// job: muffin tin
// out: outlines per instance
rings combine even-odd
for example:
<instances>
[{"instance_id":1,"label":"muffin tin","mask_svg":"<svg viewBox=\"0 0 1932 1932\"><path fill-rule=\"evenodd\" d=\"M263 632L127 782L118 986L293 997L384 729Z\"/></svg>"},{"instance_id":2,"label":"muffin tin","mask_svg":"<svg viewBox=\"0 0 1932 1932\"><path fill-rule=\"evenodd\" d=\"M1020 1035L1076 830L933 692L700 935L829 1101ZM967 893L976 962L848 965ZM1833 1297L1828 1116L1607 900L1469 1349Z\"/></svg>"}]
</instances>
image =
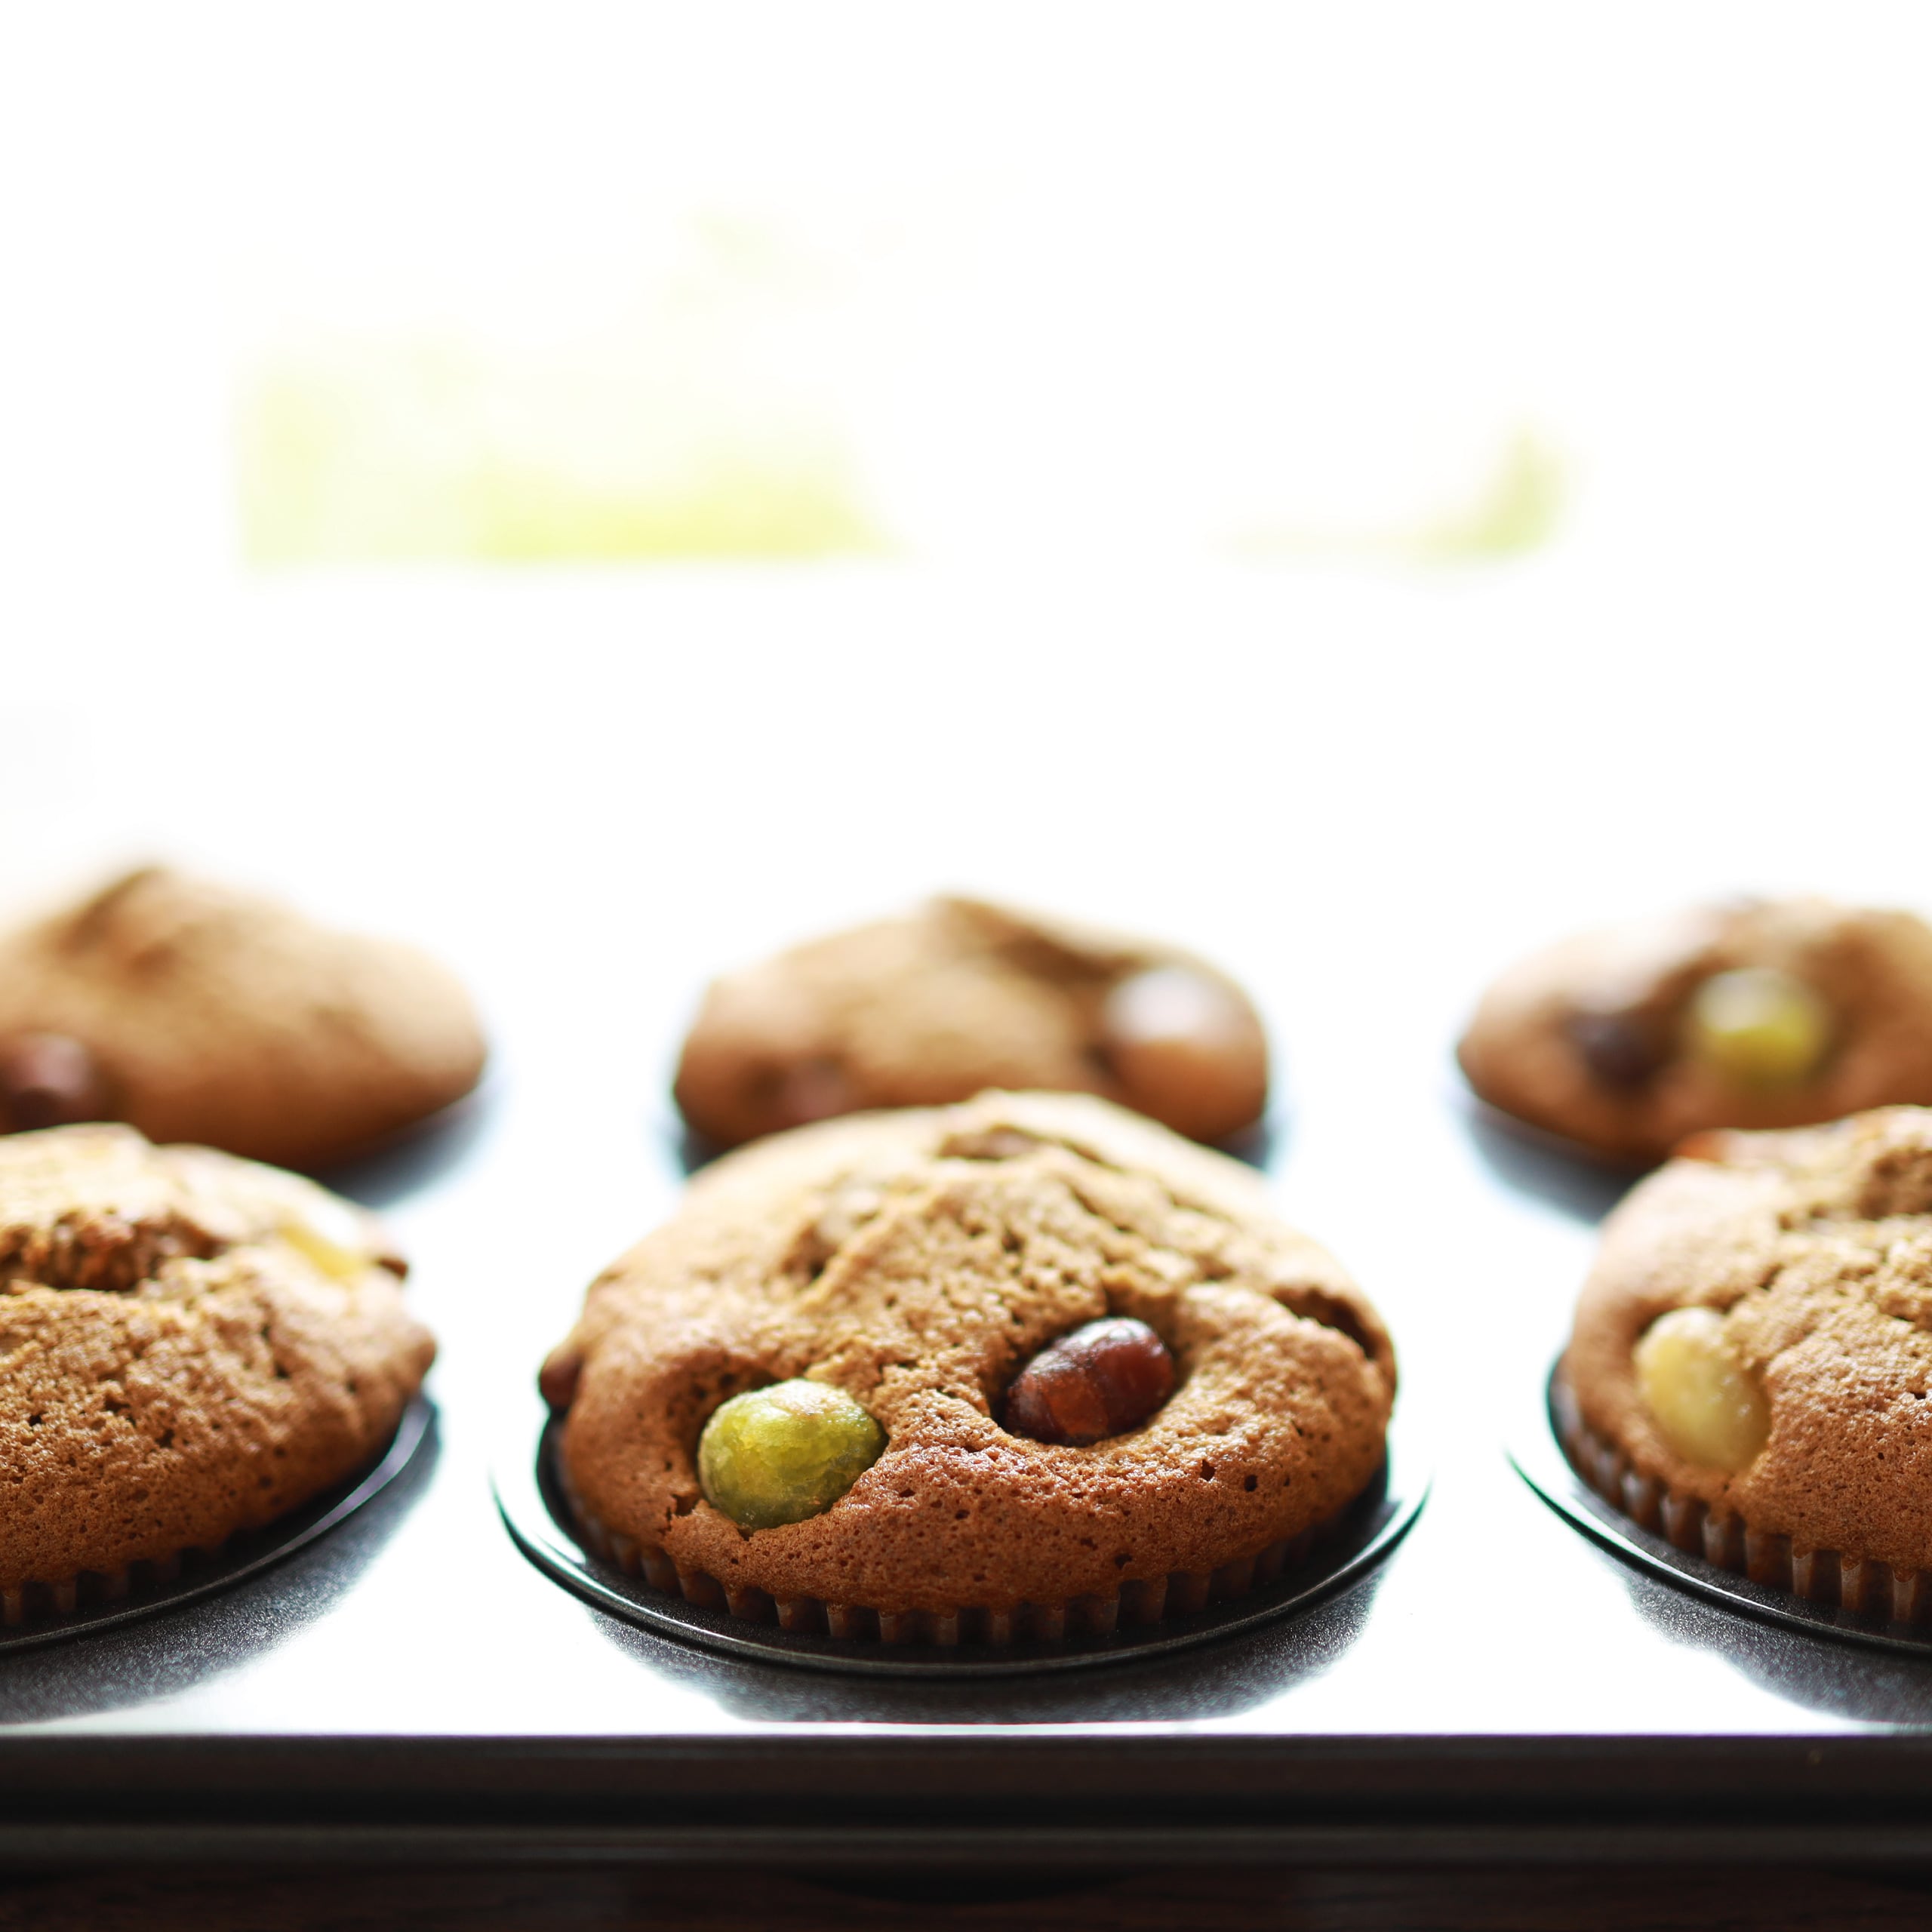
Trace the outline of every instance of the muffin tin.
<instances>
[{"instance_id":1,"label":"muffin tin","mask_svg":"<svg viewBox=\"0 0 1932 1932\"><path fill-rule=\"evenodd\" d=\"M1251 585L1209 607L1155 589L913 588L832 572L766 580L257 586L221 648L127 625L129 685L75 674L71 729L20 712L11 848L121 830L426 946L474 975L500 1049L497 1081L463 1122L342 1180L386 1216L413 1262L410 1303L439 1334L435 1426L395 1480L334 1527L215 1592L0 1659L0 1857L20 1865L112 1859L763 1860L794 1867L991 1860L1102 1867L1181 1859L1333 1863L1708 1859L1932 1861L1932 1660L1708 1595L1548 1508L1505 1457L1540 1434L1548 1485L1571 1484L1540 1406L1604 1212L1621 1183L1475 1113L1448 1069L1448 1044L1487 974L1540 933L1800 866L1770 769L1772 713L1727 678L1725 721L1656 786L1577 749L1607 709L1644 746L1686 672L1671 624L1617 617L1616 672L1532 731L1503 697L1542 688L1566 604L1521 617L1489 605L1450 638L1436 602L1340 649L1331 608ZM598 1267L668 1211L684 1178L678 1129L661 1100L682 1022L707 971L954 884L1125 919L1226 959L1265 1007L1284 1075L1265 1161L1285 1216L1337 1252L1389 1321L1402 1361L1395 1442L1427 1459L1430 1499L1395 1548L1307 1604L1189 1646L1028 1674L825 1671L714 1648L589 1601L528 1561L492 1501L493 1468L535 1485L534 1371ZM1876 786L1869 730L1832 733L1807 720L1804 823ZM1917 818L1859 808L1859 863L1912 876ZM974 669L901 716L912 638L937 640ZM1008 785L988 758L1057 709L1078 723ZM153 747L189 733L221 757L174 760L157 787ZM1043 638L1117 642L1120 678ZM451 710L449 638L465 641L461 711ZM435 863L408 832L438 810Z\"/></svg>"},{"instance_id":2,"label":"muffin tin","mask_svg":"<svg viewBox=\"0 0 1932 1932\"><path fill-rule=\"evenodd\" d=\"M598 1260L672 1200L682 1172L675 1132L629 1125L550 1279L534 1282L488 1210L521 1177L544 1198L563 1182L513 1094L497 1091L454 1139L406 1149L347 1180L387 1209L418 1263L411 1294L443 1337L438 1429L369 1506L217 1595L8 1658L0 1676L0 1768L37 1793L31 1813L0 1821L0 1858L44 1860L48 1832L88 1858L362 1857L772 1859L798 1865L1030 1860L1705 1857L1932 1857L1918 1725L1932 1731L1932 1663L1911 1643L1845 1644L1799 1617L1770 1621L1734 1578L1703 1591L1664 1558L1640 1567L1577 1486L1549 1435L1508 1429L1543 1392L1534 1358L1494 1346L1499 1329L1553 1352L1612 1186L1587 1189L1556 1152L1460 1113L1424 1068L1413 1097L1409 1201L1398 1217L1340 1161L1287 1211L1333 1239L1387 1306L1405 1358L1386 1489L1321 1564L1132 1647L1092 1642L991 1659L792 1640L660 1595L583 1550L545 1492L532 1369ZM1506 1432L1524 1469L1570 1515L1546 1510L1501 1453ZM1303 1149L1278 1134L1289 1179Z\"/></svg>"}]
</instances>

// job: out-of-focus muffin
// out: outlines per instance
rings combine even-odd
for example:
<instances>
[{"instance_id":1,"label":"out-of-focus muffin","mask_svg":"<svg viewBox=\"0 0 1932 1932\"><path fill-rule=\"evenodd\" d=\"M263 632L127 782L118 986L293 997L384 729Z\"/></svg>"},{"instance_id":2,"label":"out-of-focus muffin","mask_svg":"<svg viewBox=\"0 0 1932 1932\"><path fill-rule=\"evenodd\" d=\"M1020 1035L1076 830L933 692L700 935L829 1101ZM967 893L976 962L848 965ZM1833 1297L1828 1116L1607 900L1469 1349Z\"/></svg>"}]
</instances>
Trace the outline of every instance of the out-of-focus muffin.
<instances>
[{"instance_id":1,"label":"out-of-focus muffin","mask_svg":"<svg viewBox=\"0 0 1932 1932\"><path fill-rule=\"evenodd\" d=\"M312 1169L374 1144L441 1110L472 1090L481 1075L486 1048L473 1007L460 981L429 957L405 943L328 930L277 901L155 866L127 875L79 903L0 937L0 1128L17 1131L100 1118L125 1121L158 1143L197 1143L277 1164Z\"/></svg>"},{"instance_id":2,"label":"out-of-focus muffin","mask_svg":"<svg viewBox=\"0 0 1932 1932\"><path fill-rule=\"evenodd\" d=\"M1764 1129L1821 1122L1882 1104L1932 1103L1932 929L1910 913L1850 908L1811 898L1733 902L1585 934L1535 954L1503 974L1485 994L1458 1050L1462 1067L1476 1093L1498 1109L1617 1161L1651 1164L1688 1134L1712 1128Z\"/></svg>"},{"instance_id":3,"label":"out-of-focus muffin","mask_svg":"<svg viewBox=\"0 0 1932 1932\"><path fill-rule=\"evenodd\" d=\"M689 1125L708 1140L724 1147L820 1118L874 1108L949 1104L992 1088L1090 1092L1115 1100L1198 1140L1220 1141L1256 1123L1267 1103L1269 1070L1266 1037L1253 1005L1233 980L1204 961L1171 947L1084 929L965 899L941 898L912 914L812 941L713 983L685 1041L674 1089Z\"/></svg>"}]
</instances>

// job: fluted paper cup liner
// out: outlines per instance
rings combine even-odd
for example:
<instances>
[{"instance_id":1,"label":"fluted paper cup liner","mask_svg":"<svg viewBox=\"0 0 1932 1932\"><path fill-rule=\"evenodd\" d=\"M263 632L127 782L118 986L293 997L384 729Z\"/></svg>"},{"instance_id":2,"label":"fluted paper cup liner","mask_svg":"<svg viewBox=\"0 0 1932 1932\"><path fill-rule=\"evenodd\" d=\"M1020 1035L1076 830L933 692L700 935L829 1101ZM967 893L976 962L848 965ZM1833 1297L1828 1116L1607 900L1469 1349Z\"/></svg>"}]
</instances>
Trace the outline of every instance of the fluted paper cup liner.
<instances>
[{"instance_id":1,"label":"fluted paper cup liner","mask_svg":"<svg viewBox=\"0 0 1932 1932\"><path fill-rule=\"evenodd\" d=\"M1552 1410L1558 1434L1571 1466L1592 1489L1641 1527L1684 1552L1759 1584L1786 1590L1809 1603L1906 1623L1932 1623L1932 1580L1924 1571L1902 1569L1860 1555L1832 1550L1795 1549L1789 1536L1754 1528L1735 1512L1720 1511L1637 1469L1625 1451L1585 1422L1574 1393L1559 1370L1552 1384Z\"/></svg>"},{"instance_id":2,"label":"fluted paper cup liner","mask_svg":"<svg viewBox=\"0 0 1932 1932\"><path fill-rule=\"evenodd\" d=\"M728 1586L706 1572L679 1564L660 1547L613 1531L586 1506L558 1457L553 1471L582 1540L595 1556L668 1595L789 1632L821 1635L866 1644L1004 1647L1023 1642L1050 1643L1076 1636L1106 1637L1127 1628L1153 1626L1239 1598L1276 1580L1338 1527L1358 1498L1310 1529L1210 1571L1171 1572L1164 1577L1128 1582L1114 1596L1078 1595L1048 1602L962 1604L940 1610L889 1610L807 1597L774 1598L761 1589Z\"/></svg>"}]
</instances>

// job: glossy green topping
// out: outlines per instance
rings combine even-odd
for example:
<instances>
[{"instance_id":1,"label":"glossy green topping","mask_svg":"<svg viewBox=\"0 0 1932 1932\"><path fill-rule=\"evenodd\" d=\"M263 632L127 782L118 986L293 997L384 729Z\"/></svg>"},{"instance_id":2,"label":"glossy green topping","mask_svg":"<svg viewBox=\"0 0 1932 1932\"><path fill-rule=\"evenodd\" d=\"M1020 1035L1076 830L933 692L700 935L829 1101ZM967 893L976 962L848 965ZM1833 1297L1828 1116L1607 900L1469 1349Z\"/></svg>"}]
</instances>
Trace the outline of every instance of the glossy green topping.
<instances>
[{"instance_id":1,"label":"glossy green topping","mask_svg":"<svg viewBox=\"0 0 1932 1932\"><path fill-rule=\"evenodd\" d=\"M1702 983L1694 997L1690 1013L1690 1044L1695 1055L1735 1087L1764 1090L1800 1085L1817 1072L1831 1044L1832 1024L1830 1012L1820 997L1803 981L1774 968L1750 968L1717 974Z\"/></svg>"},{"instance_id":2,"label":"glossy green topping","mask_svg":"<svg viewBox=\"0 0 1932 1932\"><path fill-rule=\"evenodd\" d=\"M721 1404L706 1424L698 1447L698 1473L706 1499L743 1528L755 1531L802 1521L829 1509L877 1459L886 1446L886 1432L866 1411L840 1390L814 1381L794 1379L740 1394Z\"/></svg>"}]
</instances>

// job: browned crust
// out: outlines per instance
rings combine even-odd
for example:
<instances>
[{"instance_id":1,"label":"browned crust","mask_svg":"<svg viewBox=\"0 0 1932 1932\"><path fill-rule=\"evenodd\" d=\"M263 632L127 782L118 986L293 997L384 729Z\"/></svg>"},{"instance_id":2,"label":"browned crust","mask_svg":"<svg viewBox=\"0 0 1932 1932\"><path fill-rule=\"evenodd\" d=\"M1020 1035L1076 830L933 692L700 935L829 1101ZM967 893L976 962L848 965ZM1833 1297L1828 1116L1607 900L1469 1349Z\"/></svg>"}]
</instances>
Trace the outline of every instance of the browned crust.
<instances>
[{"instance_id":1,"label":"browned crust","mask_svg":"<svg viewBox=\"0 0 1932 1932\"><path fill-rule=\"evenodd\" d=\"M605 1531L730 1589L857 1606L890 1615L1064 1603L1239 1564L1312 1530L1353 1500L1379 1467L1395 1383L1394 1355L1376 1312L1331 1256L1275 1220L1248 1171L1097 1100L1077 1097L991 1094L965 1106L830 1122L746 1149L699 1177L679 1214L594 1284L577 1328L546 1365L546 1390L569 1405L561 1462L585 1509ZM703 1499L694 1464L697 1436L712 1408L740 1389L807 1372L846 1390L887 1428L888 1451L833 1509L807 1521L747 1535ZM1084 1321L1112 1312L1149 1321L1175 1353L1180 1378L1174 1397L1143 1428L1086 1449L1011 1436L995 1420L1007 1381L1038 1349Z\"/></svg>"},{"instance_id":2,"label":"browned crust","mask_svg":"<svg viewBox=\"0 0 1932 1932\"><path fill-rule=\"evenodd\" d=\"M101 1066L115 1115L158 1143L201 1143L275 1164L314 1168L383 1140L457 1101L478 1084L486 1051L475 1012L462 985L438 962L397 941L332 931L275 901L155 866L129 874L82 902L0 938L0 1036L50 1032L80 1040Z\"/></svg>"},{"instance_id":3,"label":"browned crust","mask_svg":"<svg viewBox=\"0 0 1932 1932\"><path fill-rule=\"evenodd\" d=\"M1910 1574L1932 1568L1932 1109L1883 1109L1822 1128L1711 1136L1700 1158L1676 1160L1640 1184L1606 1222L1599 1252L1580 1297L1564 1367L1582 1423L1623 1456L1636 1475L1761 1537L1786 1537L1797 1553L1829 1552ZM1745 1470L1733 1473L1700 1467L1676 1454L1651 1419L1638 1389L1632 1351L1649 1325L1669 1309L1697 1304L1724 1312L1730 1345L1763 1383L1771 1417L1767 1444Z\"/></svg>"},{"instance_id":4,"label":"browned crust","mask_svg":"<svg viewBox=\"0 0 1932 1932\"><path fill-rule=\"evenodd\" d=\"M718 1146L729 1147L836 1113L959 1103L989 1088L1094 1093L1138 1109L1199 1140L1222 1140L1252 1125L1266 1109L1269 1075L1267 1039L1258 1014L1238 984L1209 963L1177 949L955 897L936 900L914 913L812 940L712 983L683 1044L673 1096L689 1124ZM1189 1084L1184 1100L1133 1093L1106 1059L1100 1017L1108 992L1131 974L1162 967L1184 968L1226 994L1244 1045L1216 1076Z\"/></svg>"},{"instance_id":5,"label":"browned crust","mask_svg":"<svg viewBox=\"0 0 1932 1932\"><path fill-rule=\"evenodd\" d=\"M1485 992L1457 1050L1471 1088L1490 1105L1617 1161L1647 1164L1663 1158L1686 1136L1710 1128L1766 1130L1820 1122L1886 1104L1932 1103L1932 929L1908 912L1849 909L1818 898L1710 906L1580 936L1537 952L1506 970ZM1578 1010L1639 1008L1655 1013L1667 1035L1694 986L1709 974L1746 965L1770 965L1798 974L1825 998L1838 1025L1835 1047L1815 1081L1788 1094L1740 1093L1687 1056L1677 1054L1648 1082L1623 1090L1595 1077L1580 1056L1568 1027Z\"/></svg>"},{"instance_id":6,"label":"browned crust","mask_svg":"<svg viewBox=\"0 0 1932 1932\"><path fill-rule=\"evenodd\" d=\"M216 1549L235 1532L263 1524L363 1466L389 1438L433 1357L434 1342L404 1309L386 1244L371 1227L359 1245L368 1265L331 1274L277 1233L291 1214L334 1214L338 1227L367 1222L357 1210L303 1181L203 1149L153 1149L125 1127L75 1127L0 1139L0 1245L12 1256L0 1297L0 1460L8 1503L0 1518L0 1586L5 1615L23 1614L35 1584L63 1608L88 1573L111 1595L124 1588L131 1565L175 1565L186 1551ZM157 1223L189 1231L148 1273L115 1289L68 1286L76 1268L122 1242L152 1257L170 1245L143 1238ZM75 1238L58 1243L23 1238L21 1230L63 1224Z\"/></svg>"}]
</instances>

